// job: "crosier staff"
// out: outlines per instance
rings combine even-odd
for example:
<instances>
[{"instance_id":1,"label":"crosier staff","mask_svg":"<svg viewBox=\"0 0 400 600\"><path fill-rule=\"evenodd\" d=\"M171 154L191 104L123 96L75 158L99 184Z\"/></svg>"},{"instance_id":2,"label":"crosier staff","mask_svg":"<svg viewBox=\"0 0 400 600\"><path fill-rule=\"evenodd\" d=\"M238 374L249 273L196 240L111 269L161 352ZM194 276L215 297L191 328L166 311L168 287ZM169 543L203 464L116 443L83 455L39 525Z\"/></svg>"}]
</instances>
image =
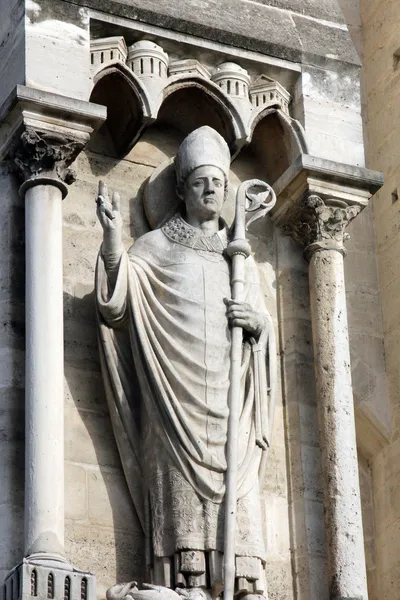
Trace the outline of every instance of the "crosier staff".
<instances>
[{"instance_id":1,"label":"crosier staff","mask_svg":"<svg viewBox=\"0 0 400 600\"><path fill-rule=\"evenodd\" d=\"M224 600L233 600L235 581L235 544L237 497L238 447L239 423L241 404L241 397L240 393L243 329L239 326L233 326L231 331L230 374L230 385L228 397L229 413L227 439L227 462L225 504L224 555ZM264 216L272 209L276 202L276 197L274 191L268 184L256 179L244 181L238 188L236 199L236 213L233 238L227 248L227 253L232 262L231 277L231 296L234 301L243 301L245 278L245 260L251 254L251 249L245 235L247 227L253 222ZM268 196L271 196L270 202L266 202Z\"/></svg>"}]
</instances>

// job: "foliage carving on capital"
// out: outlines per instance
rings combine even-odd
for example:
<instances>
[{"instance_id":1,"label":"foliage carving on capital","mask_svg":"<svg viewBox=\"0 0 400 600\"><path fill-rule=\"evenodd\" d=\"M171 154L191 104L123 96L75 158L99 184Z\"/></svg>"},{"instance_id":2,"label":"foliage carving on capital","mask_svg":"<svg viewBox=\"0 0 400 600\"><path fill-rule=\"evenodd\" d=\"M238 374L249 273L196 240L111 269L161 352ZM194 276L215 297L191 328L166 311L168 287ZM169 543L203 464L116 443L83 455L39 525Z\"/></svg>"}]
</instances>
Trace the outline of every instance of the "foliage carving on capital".
<instances>
[{"instance_id":1,"label":"foliage carving on capital","mask_svg":"<svg viewBox=\"0 0 400 600\"><path fill-rule=\"evenodd\" d=\"M43 176L54 177L68 184L73 183L76 179L76 174L74 170L69 167L84 147L84 142L70 139L60 134L43 132L39 133L34 128L27 128L21 135L19 144L14 156L14 162L17 172L21 179L25 181L33 177Z\"/></svg>"},{"instance_id":2,"label":"foliage carving on capital","mask_svg":"<svg viewBox=\"0 0 400 600\"><path fill-rule=\"evenodd\" d=\"M349 205L344 201L336 199L324 199L314 194L308 194L296 213L290 221L292 222L285 227L286 233L290 234L294 239L305 247L306 252L321 249L335 249L345 254L344 241L350 237L345 231L346 227L359 213L362 207L359 205Z\"/></svg>"}]
</instances>

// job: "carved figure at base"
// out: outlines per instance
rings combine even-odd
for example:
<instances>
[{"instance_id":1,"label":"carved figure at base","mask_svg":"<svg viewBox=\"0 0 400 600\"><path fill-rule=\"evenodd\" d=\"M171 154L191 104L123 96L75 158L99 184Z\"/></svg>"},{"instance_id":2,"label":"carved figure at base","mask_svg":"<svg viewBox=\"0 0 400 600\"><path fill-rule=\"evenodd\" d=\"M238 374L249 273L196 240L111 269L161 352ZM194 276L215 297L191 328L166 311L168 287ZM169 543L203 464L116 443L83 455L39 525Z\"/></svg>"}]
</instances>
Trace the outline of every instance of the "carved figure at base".
<instances>
[{"instance_id":1,"label":"carved figure at base","mask_svg":"<svg viewBox=\"0 0 400 600\"><path fill-rule=\"evenodd\" d=\"M243 326L239 452L237 468L236 569L236 594L267 596L264 572L265 548L261 514L260 491L269 443L272 417L275 345L271 318L266 310L256 265L251 256L246 259L245 300L240 302L231 300L231 263L226 254L231 232L220 217L227 193L230 158L228 146L221 136L209 127L203 127L188 135L180 147L175 161L178 197L182 200L180 210L161 227L141 236L128 251L123 250L118 195L109 200L105 186L99 185L98 217L105 233L97 264L96 285L101 363L112 423L127 481L146 539L147 581L191 596L197 594L215 597L223 591L224 513L225 479L229 457L226 453L230 375L231 325ZM156 589L140 590L148 598ZM140 600L133 590L130 596Z\"/></svg>"}]
</instances>

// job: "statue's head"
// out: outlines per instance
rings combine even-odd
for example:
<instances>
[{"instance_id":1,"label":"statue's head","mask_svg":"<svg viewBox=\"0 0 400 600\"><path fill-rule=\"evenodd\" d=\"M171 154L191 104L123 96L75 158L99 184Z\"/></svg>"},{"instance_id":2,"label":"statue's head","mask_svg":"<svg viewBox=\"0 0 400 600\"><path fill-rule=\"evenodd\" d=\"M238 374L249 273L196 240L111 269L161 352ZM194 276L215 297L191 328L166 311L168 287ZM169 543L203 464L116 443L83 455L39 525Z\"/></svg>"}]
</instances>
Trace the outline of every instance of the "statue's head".
<instances>
[{"instance_id":1,"label":"statue's head","mask_svg":"<svg viewBox=\"0 0 400 600\"><path fill-rule=\"evenodd\" d=\"M227 199L228 187L228 180L231 156L227 143L221 135L213 129L207 126L203 126L189 134L182 143L175 158L175 166L177 181L177 195L183 200L188 208L193 203L202 203L205 210L215 210L220 214L223 203Z\"/></svg>"}]
</instances>

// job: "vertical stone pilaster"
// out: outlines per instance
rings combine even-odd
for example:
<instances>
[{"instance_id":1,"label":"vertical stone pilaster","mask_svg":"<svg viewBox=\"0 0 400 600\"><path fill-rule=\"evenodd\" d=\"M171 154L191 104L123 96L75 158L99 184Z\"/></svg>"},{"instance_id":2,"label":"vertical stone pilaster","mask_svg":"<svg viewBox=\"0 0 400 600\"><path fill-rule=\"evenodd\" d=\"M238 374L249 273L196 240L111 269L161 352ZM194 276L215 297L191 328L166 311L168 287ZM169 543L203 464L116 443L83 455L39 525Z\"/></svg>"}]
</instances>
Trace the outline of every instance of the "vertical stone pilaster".
<instances>
[{"instance_id":1,"label":"vertical stone pilaster","mask_svg":"<svg viewBox=\"0 0 400 600\"><path fill-rule=\"evenodd\" d=\"M286 226L288 232L305 247L304 253L309 263L309 278L314 357L324 493L324 506L327 546L330 600L367 600L368 596L366 574L355 426L348 331L343 258L345 254L344 240L349 236L345 232L346 225L361 211L361 206L333 198L324 199L314 194L308 194L299 206L296 219Z\"/></svg>"},{"instance_id":2,"label":"vertical stone pilaster","mask_svg":"<svg viewBox=\"0 0 400 600\"><path fill-rule=\"evenodd\" d=\"M61 598L68 600L88 600L95 597L95 576L88 573L82 573L69 564L64 552L64 472L63 303L62 216L62 201L67 194L68 186L76 177L70 166L89 140L91 132L103 122L106 113L102 107L18 86L14 95L8 102L9 113L4 116L5 143L1 146L2 130L0 126L0 157L5 156L14 161L16 172L22 182L20 192L25 202L26 282L25 314L26 328L25 393L25 497L24 558L9 574L1 591L2 600Z\"/></svg>"},{"instance_id":3,"label":"vertical stone pilaster","mask_svg":"<svg viewBox=\"0 0 400 600\"><path fill-rule=\"evenodd\" d=\"M319 426L319 444L321 452L325 533L329 589L318 592L314 597L329 595L330 600L368 600L363 536L351 370L344 273L345 242L347 237L346 227L368 203L369 199L383 184L383 174L351 165L339 163L302 153L273 186L277 196L277 204L271 216L274 222L295 239L304 248L304 255L309 264L309 281L317 407Z\"/></svg>"}]
</instances>

